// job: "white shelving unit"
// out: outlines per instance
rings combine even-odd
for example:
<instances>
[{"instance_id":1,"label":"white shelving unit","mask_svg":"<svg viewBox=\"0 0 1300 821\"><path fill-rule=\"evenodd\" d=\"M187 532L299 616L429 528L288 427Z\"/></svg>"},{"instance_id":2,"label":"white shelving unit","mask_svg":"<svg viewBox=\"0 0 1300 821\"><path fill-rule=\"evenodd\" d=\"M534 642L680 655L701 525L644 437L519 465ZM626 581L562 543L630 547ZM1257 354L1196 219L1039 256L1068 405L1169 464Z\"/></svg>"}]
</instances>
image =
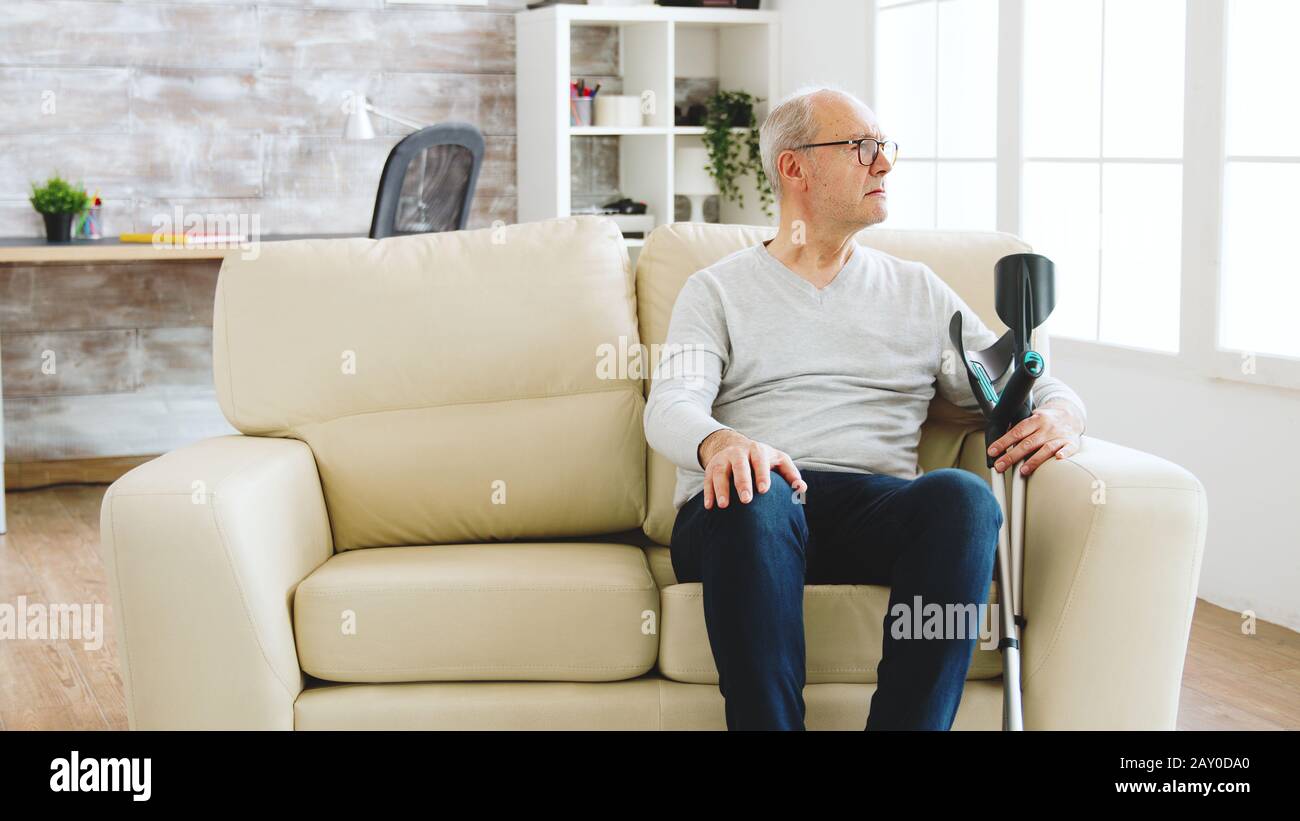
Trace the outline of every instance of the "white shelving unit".
<instances>
[{"instance_id":1,"label":"white shelving unit","mask_svg":"<svg viewBox=\"0 0 1300 821\"><path fill-rule=\"evenodd\" d=\"M719 90L745 91L762 100L754 112L761 122L779 89L779 13L771 11L662 7L658 6L602 7L562 4L516 14L517 169L519 222L527 222L570 215L572 204L570 139L579 136L615 136L619 138L619 186L624 195L647 203L657 226L674 221L674 152L680 143L699 145L704 128L673 126L676 77L717 77ZM572 29L576 26L617 26L619 34L619 68L624 94L653 93L655 106L645 125L636 128L570 127L569 83L574 79L571 66ZM719 218L726 223L771 224L761 207L754 179L743 181L745 208L723 199Z\"/></svg>"}]
</instances>

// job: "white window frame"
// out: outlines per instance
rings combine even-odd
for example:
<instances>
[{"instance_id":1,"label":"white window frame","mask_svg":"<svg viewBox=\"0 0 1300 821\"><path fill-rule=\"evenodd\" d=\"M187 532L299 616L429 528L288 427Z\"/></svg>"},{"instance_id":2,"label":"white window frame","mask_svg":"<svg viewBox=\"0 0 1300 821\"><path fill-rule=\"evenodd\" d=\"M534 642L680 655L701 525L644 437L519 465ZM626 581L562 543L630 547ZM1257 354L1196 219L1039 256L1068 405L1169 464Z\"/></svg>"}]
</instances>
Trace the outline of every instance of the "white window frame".
<instances>
[{"instance_id":1,"label":"white window frame","mask_svg":"<svg viewBox=\"0 0 1300 821\"><path fill-rule=\"evenodd\" d=\"M1228 4L1223 0L1186 0L1181 262L1180 271L1179 349L1176 353L1059 335L1051 336L1052 351L1110 365L1157 369L1162 373L1207 378L1300 390L1300 358L1228 349L1219 346L1224 222L1223 199L1226 170L1226 91ZM997 230L1020 236L1023 159L1023 114L1024 0L998 0L999 42L997 112ZM867 85L874 101L876 72L873 58ZM877 3L871 2L868 21L874 38ZM1242 372L1247 356L1253 357L1254 373ZM1248 158L1266 161L1292 158Z\"/></svg>"},{"instance_id":2,"label":"white window frame","mask_svg":"<svg viewBox=\"0 0 1300 821\"><path fill-rule=\"evenodd\" d=\"M1001 147L995 140L994 149L998 156L992 157L958 156L943 156L939 149L940 114L936 106L933 138L934 151L927 155L905 154L905 162L917 161L931 163L934 170L931 189L931 227L937 226L940 206L940 166L994 163L996 176ZM896 0L887 10L929 3L941 5L952 0ZM934 37L935 43L935 75L937 84L939 75L939 52L938 48L939 28L938 8L936 10ZM877 31L876 19L879 9L878 0L869 0L869 26L871 31ZM874 59L868 60L868 84L872 100L876 98L874 82L876 73ZM1000 118L995 124L995 128L1000 128ZM888 133L889 124L882 124ZM995 201L998 194L995 189ZM995 230L1003 230L995 226Z\"/></svg>"},{"instance_id":3,"label":"white window frame","mask_svg":"<svg viewBox=\"0 0 1300 821\"><path fill-rule=\"evenodd\" d=\"M1294 158L1228 157L1226 151L1226 89L1228 45L1228 3L1223 0L1188 0L1188 54L1213 54L1212 60L1187 61L1185 144L1186 168L1212 168L1217 172L1209 176L1209 189L1191 190L1191 173L1184 176L1183 292L1191 297L1184 299L1182 346L1190 353L1202 373L1214 378L1300 390L1300 358L1221 348L1219 343L1222 299L1223 211L1224 182L1228 160L1295 162ZM1243 361L1246 355L1254 356L1255 373L1243 374Z\"/></svg>"}]
</instances>

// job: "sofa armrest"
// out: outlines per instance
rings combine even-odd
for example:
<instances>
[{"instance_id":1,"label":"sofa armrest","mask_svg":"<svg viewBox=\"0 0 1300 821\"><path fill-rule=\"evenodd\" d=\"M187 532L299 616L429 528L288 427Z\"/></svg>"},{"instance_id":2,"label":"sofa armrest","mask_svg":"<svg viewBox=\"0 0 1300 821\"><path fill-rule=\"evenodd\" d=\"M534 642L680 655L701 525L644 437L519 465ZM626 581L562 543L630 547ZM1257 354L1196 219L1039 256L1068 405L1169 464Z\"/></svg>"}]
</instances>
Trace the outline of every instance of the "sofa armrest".
<instances>
[{"instance_id":1,"label":"sofa armrest","mask_svg":"<svg viewBox=\"0 0 1300 821\"><path fill-rule=\"evenodd\" d=\"M1149 454L1086 436L1079 451L1068 460L1049 459L1028 482L1023 587L1023 701L1026 729L1175 729L1181 680L1198 583L1206 531L1207 499L1201 482L1184 468Z\"/></svg>"},{"instance_id":2,"label":"sofa armrest","mask_svg":"<svg viewBox=\"0 0 1300 821\"><path fill-rule=\"evenodd\" d=\"M110 586L130 724L133 729L227 728L292 730L294 701L303 687L291 624L292 598L298 583L332 554L332 537L315 461L308 445L296 440L240 436L206 439L130 470L107 490L101 509L101 548Z\"/></svg>"}]
</instances>

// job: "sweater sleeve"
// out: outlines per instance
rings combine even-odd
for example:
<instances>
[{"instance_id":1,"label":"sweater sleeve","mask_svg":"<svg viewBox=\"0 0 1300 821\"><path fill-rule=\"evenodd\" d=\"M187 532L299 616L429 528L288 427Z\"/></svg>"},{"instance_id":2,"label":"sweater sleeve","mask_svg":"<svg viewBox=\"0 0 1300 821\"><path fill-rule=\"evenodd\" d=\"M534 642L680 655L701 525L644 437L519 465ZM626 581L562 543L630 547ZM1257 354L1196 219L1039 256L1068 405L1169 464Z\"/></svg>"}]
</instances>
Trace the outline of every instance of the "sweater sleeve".
<instances>
[{"instance_id":1,"label":"sweater sleeve","mask_svg":"<svg viewBox=\"0 0 1300 821\"><path fill-rule=\"evenodd\" d=\"M700 471L698 448L703 439L719 429L730 428L713 418L712 409L729 357L729 343L721 302L699 271L686 281L674 304L668 332L652 374L652 385L644 413L644 424L647 443L682 469Z\"/></svg>"},{"instance_id":2,"label":"sweater sleeve","mask_svg":"<svg viewBox=\"0 0 1300 821\"><path fill-rule=\"evenodd\" d=\"M925 266L931 289L935 297L936 318L943 351L937 376L937 390L942 397L960 408L978 411L978 403L971 389L965 369L949 340L948 329L952 315L959 310L963 315L963 343L967 350L982 350L994 344L999 338L943 279ZM1050 375L1050 363L1045 362L1044 373L1035 382L1031 392L1035 408L1050 400L1063 399L1072 404L1086 426L1086 407L1076 392L1063 382ZM1009 380L1012 370L1009 366L993 386L1000 392Z\"/></svg>"}]
</instances>

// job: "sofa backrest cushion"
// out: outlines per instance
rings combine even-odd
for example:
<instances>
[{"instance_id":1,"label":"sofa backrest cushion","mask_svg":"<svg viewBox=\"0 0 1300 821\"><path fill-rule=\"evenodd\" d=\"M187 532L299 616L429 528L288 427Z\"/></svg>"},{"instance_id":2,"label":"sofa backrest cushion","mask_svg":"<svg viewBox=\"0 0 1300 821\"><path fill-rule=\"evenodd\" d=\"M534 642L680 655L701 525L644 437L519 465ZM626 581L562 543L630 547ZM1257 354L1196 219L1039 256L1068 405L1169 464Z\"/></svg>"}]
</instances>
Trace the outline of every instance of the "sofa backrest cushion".
<instances>
[{"instance_id":1,"label":"sofa backrest cushion","mask_svg":"<svg viewBox=\"0 0 1300 821\"><path fill-rule=\"evenodd\" d=\"M649 235L636 265L637 306L642 344L651 350L664 342L677 294L690 275L731 253L775 236L774 227L681 223L658 227ZM1004 255L1031 251L1031 247L1013 235L997 232L932 230L892 230L873 227L859 233L858 242L899 258L923 262L952 287L996 334L1007 329L997 316L992 285L994 265ZM980 416L959 409L937 396L932 402L918 450L918 461L923 470L957 466L963 443L978 423ZM649 538L668 546L676 513L672 505L676 472L672 462L651 450L648 459L648 510L644 530ZM1046 358L1046 335L1034 342ZM648 395L651 381L647 377L644 389Z\"/></svg>"},{"instance_id":2,"label":"sofa backrest cushion","mask_svg":"<svg viewBox=\"0 0 1300 821\"><path fill-rule=\"evenodd\" d=\"M220 272L214 316L214 375L220 406L232 425L245 434L297 438L310 445L318 465L337 549L590 535L640 527L645 513L645 445L642 427L643 387L639 372L598 367L602 349L638 345L632 274L626 247L616 225L606 218L581 217L481 230L370 239L305 240L261 243L256 259L228 258Z\"/></svg>"}]
</instances>

